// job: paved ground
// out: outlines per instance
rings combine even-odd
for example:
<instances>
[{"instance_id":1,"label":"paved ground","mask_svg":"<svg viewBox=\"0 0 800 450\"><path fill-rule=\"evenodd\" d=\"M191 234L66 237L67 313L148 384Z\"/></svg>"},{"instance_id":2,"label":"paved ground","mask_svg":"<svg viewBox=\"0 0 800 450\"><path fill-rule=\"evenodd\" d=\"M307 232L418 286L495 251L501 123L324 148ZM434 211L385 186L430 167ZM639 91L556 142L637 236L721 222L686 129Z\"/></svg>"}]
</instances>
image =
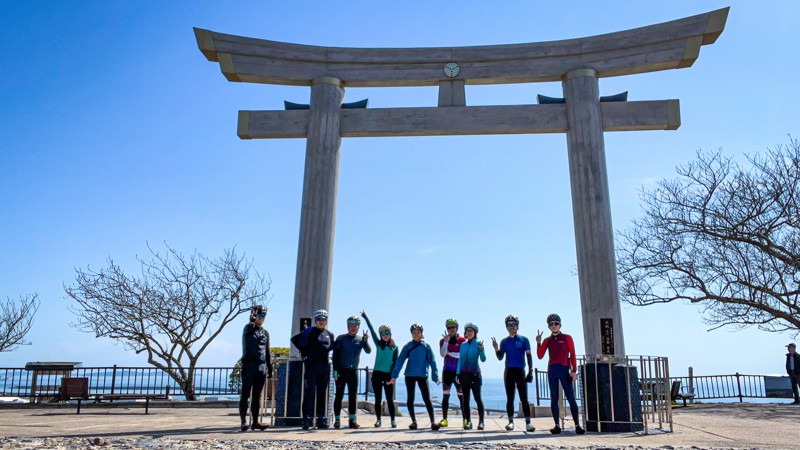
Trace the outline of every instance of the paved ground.
<instances>
[{"instance_id":1,"label":"paved ground","mask_svg":"<svg viewBox=\"0 0 800 450\"><path fill-rule=\"evenodd\" d=\"M238 432L238 412L233 407L173 408L152 407L148 416L141 407L84 407L80 415L76 415L74 408L29 407L17 409L0 408L0 437L41 438L45 437L82 438L100 437L112 443L115 438L210 440L234 441L247 440L256 441L265 440L371 443L416 444L422 443L458 445L462 444L527 445L544 447L613 448L659 448L682 447L754 449L795 449L800 447L800 432L798 428L800 406L785 404L700 404L674 409L674 433L662 432L651 424L651 434L631 433L603 434L591 433L578 437L570 427L562 435L551 435L547 430L552 426L550 420L545 418L532 419L537 431L529 433L520 430L525 423L518 419L516 431L505 431L506 419L496 415L487 417L485 431L468 431L452 426L437 432L431 431L427 419L418 422L422 429L414 431L408 430L409 418L399 418L397 429L372 427L373 418L365 413L360 415L361 430L319 430L303 431L298 428L275 428L260 432Z\"/></svg>"}]
</instances>

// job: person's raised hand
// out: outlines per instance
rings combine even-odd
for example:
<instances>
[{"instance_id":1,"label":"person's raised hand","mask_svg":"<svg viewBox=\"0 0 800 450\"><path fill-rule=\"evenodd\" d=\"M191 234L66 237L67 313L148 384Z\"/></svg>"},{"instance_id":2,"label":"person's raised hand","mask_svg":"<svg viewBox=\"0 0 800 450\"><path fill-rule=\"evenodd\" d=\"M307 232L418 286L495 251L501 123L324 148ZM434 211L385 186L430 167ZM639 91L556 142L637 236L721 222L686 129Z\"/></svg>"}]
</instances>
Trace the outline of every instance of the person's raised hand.
<instances>
[{"instance_id":1,"label":"person's raised hand","mask_svg":"<svg viewBox=\"0 0 800 450\"><path fill-rule=\"evenodd\" d=\"M492 345L495 351L498 351L499 348L496 340L495 337L491 337L492 343Z\"/></svg>"},{"instance_id":2,"label":"person's raised hand","mask_svg":"<svg viewBox=\"0 0 800 450\"><path fill-rule=\"evenodd\" d=\"M536 340L537 344L540 344L541 342L543 332L539 330L537 330Z\"/></svg>"}]
</instances>

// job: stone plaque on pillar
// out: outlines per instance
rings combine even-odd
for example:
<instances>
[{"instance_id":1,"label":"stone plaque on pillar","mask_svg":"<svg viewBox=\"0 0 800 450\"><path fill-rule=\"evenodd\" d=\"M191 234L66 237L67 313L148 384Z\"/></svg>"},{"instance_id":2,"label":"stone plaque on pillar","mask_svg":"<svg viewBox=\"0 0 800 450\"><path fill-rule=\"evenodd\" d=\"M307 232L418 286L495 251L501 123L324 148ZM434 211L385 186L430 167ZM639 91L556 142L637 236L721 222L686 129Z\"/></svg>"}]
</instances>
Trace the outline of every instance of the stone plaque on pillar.
<instances>
[{"instance_id":1,"label":"stone plaque on pillar","mask_svg":"<svg viewBox=\"0 0 800 450\"><path fill-rule=\"evenodd\" d=\"M613 318L600 318L600 329L601 351L602 355L615 355Z\"/></svg>"},{"instance_id":2,"label":"stone plaque on pillar","mask_svg":"<svg viewBox=\"0 0 800 450\"><path fill-rule=\"evenodd\" d=\"M312 322L310 317L301 317L299 320L299 330L302 331L310 327Z\"/></svg>"}]
</instances>

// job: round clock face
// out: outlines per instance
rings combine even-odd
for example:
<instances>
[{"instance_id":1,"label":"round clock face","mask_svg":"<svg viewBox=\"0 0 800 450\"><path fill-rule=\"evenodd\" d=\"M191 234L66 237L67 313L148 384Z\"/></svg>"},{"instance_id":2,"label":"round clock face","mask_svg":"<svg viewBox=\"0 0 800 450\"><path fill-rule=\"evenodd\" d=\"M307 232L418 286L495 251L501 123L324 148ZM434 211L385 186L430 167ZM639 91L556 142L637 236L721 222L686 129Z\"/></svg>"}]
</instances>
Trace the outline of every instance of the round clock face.
<instances>
[{"instance_id":1,"label":"round clock face","mask_svg":"<svg viewBox=\"0 0 800 450\"><path fill-rule=\"evenodd\" d=\"M460 70L460 69L459 65L454 62L448 62L444 67L443 71L446 76L451 78L455 77L459 74Z\"/></svg>"}]
</instances>

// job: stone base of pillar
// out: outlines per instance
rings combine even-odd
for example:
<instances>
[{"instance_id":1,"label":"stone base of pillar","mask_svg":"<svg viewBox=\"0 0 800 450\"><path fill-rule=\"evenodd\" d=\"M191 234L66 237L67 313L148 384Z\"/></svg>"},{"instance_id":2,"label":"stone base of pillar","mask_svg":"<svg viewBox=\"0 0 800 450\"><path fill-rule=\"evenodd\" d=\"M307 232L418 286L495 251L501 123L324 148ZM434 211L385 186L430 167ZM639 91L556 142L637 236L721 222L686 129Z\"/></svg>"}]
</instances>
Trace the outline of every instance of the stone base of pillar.
<instances>
[{"instance_id":1,"label":"stone base of pillar","mask_svg":"<svg viewBox=\"0 0 800 450\"><path fill-rule=\"evenodd\" d=\"M580 366L580 380L585 395L584 399L586 430L596 432L627 432L640 431L644 430L639 379L637 367L624 365L613 362L591 362Z\"/></svg>"},{"instance_id":2,"label":"stone base of pillar","mask_svg":"<svg viewBox=\"0 0 800 450\"><path fill-rule=\"evenodd\" d=\"M275 408L275 426L282 427L298 427L302 425L302 402L303 380L303 364L302 360L296 359L278 361L276 369L277 381Z\"/></svg>"}]
</instances>

